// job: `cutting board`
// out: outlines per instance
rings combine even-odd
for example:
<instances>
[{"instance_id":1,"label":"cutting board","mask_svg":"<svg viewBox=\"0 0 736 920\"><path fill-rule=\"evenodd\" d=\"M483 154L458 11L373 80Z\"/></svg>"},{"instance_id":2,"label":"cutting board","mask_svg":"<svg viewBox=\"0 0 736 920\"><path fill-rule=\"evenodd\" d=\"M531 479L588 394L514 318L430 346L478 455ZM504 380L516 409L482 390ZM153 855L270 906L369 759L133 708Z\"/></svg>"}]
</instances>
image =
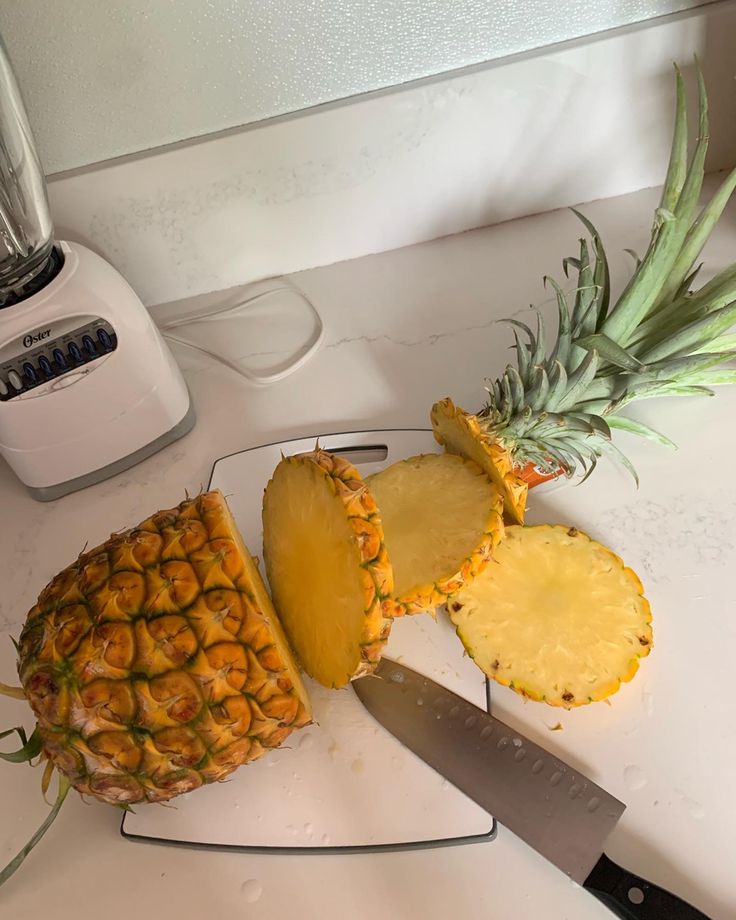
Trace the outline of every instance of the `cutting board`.
<instances>
[{"instance_id":1,"label":"cutting board","mask_svg":"<svg viewBox=\"0 0 736 920\"><path fill-rule=\"evenodd\" d=\"M124 816L121 833L132 840L194 846L290 853L425 847L492 839L496 825L491 817L405 748L369 717L351 688L331 692L307 679L307 688L314 707L314 724L291 735L285 745L237 771L225 782L208 786L174 800L168 808L142 807ZM387 653L485 708L490 697L484 676L463 653L462 646L444 617L416 616L394 622ZM247 544L254 555L262 554L261 509L263 491L282 454L287 455L313 449L315 437L256 447L216 461L209 486L220 489L225 495ZM439 450L429 430L413 430L384 430L319 436L320 445L347 458L366 476L402 458Z\"/></svg>"}]
</instances>

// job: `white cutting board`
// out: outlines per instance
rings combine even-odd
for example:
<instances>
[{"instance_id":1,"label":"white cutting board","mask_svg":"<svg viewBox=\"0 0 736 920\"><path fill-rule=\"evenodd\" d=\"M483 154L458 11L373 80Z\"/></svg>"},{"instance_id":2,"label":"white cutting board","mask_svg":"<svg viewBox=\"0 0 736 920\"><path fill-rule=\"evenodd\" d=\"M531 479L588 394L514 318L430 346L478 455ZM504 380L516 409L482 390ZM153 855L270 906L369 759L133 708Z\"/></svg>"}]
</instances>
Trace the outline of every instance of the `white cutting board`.
<instances>
[{"instance_id":1,"label":"white cutting board","mask_svg":"<svg viewBox=\"0 0 736 920\"><path fill-rule=\"evenodd\" d=\"M313 704L315 724L292 734L283 747L236 771L227 782L211 785L175 799L169 808L142 807L124 816L122 827L123 836L138 840L200 846L292 852L363 848L396 848L437 845L490 839L495 831L493 819L398 742L369 716L350 688L331 692L307 679L307 688ZM462 646L445 619L424 615L395 621L386 654L422 672L480 706L486 707L487 689L483 675L463 653ZM287 455L313 449L315 437L253 448L216 461L209 488L219 488L225 495L251 552L260 556L262 549L261 508L263 491L282 453ZM439 450L430 430L387 430L319 436L322 447L344 455L366 476L404 457Z\"/></svg>"}]
</instances>

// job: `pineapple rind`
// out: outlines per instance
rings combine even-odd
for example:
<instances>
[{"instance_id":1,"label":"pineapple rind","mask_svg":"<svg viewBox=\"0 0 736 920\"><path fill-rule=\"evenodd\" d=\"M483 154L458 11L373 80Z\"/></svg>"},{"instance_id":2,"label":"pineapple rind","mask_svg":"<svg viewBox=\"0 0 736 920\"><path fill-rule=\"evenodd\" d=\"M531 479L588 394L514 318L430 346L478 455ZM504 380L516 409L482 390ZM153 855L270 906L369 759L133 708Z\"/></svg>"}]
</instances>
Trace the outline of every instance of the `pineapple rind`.
<instances>
[{"instance_id":1,"label":"pineapple rind","mask_svg":"<svg viewBox=\"0 0 736 920\"><path fill-rule=\"evenodd\" d=\"M495 440L484 431L476 416L454 405L452 399L446 398L434 404L431 411L431 418L435 440L449 452L462 455L475 462L486 472L503 496L505 514L511 522L521 524L524 520L528 485L515 474L512 456L499 440Z\"/></svg>"},{"instance_id":2,"label":"pineapple rind","mask_svg":"<svg viewBox=\"0 0 736 920\"><path fill-rule=\"evenodd\" d=\"M380 515L374 498L355 467L343 458L316 447L315 451L283 458L275 471L266 489L263 508L264 534L264 554L268 576L276 602L282 613L282 621L297 656L310 676L329 687L340 688L352 680L373 672L380 659L391 629L391 618L383 603L393 593L393 572L385 547ZM314 658L301 644L295 630L290 628L291 618L306 615L304 610L289 609L285 588L274 574L275 539L288 539L288 534L275 532L275 515L274 500L276 480L301 467L307 467L318 473L321 487L340 501L350 534L349 539L360 584L362 618L358 634L354 636L354 658L344 673L331 675L307 664ZM316 640L330 643L330 635L321 634ZM319 542L321 535L316 529L313 541ZM329 605L330 598L326 596L321 602Z\"/></svg>"},{"instance_id":3,"label":"pineapple rind","mask_svg":"<svg viewBox=\"0 0 736 920\"><path fill-rule=\"evenodd\" d=\"M544 525L536 527L508 527L494 564L473 583L450 598L446 609L468 654L489 677L529 699L568 709L609 697L636 674L641 658L649 654L652 644L651 610L638 577L618 556L577 529L558 525Z\"/></svg>"},{"instance_id":4,"label":"pineapple rind","mask_svg":"<svg viewBox=\"0 0 736 920\"><path fill-rule=\"evenodd\" d=\"M269 597L220 492L212 491L158 513L134 528L83 554L44 589L28 617L19 641L19 674L29 702L36 715L46 757L81 792L112 804L164 801L207 783L224 779L235 769L281 743L291 731L312 721L308 699Z\"/></svg>"}]
</instances>

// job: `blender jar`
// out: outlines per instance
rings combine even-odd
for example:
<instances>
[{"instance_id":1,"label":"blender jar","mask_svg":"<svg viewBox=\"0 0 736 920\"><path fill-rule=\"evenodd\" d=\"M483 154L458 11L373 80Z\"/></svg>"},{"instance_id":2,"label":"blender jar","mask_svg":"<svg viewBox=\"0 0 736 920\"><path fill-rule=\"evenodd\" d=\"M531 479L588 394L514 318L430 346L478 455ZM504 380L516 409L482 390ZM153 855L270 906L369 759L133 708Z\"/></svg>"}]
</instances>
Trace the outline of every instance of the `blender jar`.
<instances>
[{"instance_id":1,"label":"blender jar","mask_svg":"<svg viewBox=\"0 0 736 920\"><path fill-rule=\"evenodd\" d=\"M9 306L29 296L49 281L60 267L61 254L53 246L53 227L49 211L44 176L18 86L4 44L0 37L0 308Z\"/></svg>"}]
</instances>

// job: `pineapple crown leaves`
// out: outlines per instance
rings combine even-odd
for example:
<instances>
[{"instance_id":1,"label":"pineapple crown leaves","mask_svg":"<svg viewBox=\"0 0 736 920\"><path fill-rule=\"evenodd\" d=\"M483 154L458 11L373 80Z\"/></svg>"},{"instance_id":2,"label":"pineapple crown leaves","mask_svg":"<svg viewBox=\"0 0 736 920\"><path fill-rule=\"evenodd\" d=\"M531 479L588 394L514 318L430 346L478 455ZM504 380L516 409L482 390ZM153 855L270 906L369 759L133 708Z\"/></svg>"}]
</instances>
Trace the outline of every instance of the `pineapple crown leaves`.
<instances>
[{"instance_id":1,"label":"pineapple crown leaves","mask_svg":"<svg viewBox=\"0 0 736 920\"><path fill-rule=\"evenodd\" d=\"M636 476L628 459L611 443L611 428L625 431L674 447L667 437L619 413L622 408L635 400L667 395L713 395L711 386L736 382L736 369L726 366L736 355L736 264L727 267L698 289L694 289L700 253L736 187L736 169L728 175L708 203L697 213L709 136L708 104L704 81L696 61L699 100L698 135L689 161L684 80L677 67L675 124L669 164L647 251L640 259L633 251L635 269L619 298L612 301L609 266L599 232L586 216L573 209L590 237L580 239L578 256L563 259L564 276L576 273L573 294L567 293L552 277L543 280L553 288L558 310L557 339L548 355L543 317L537 311L536 330L516 319L505 320L514 326L516 366L508 365L502 377L487 384L488 399L478 418L485 431L513 451L520 462L530 462L546 471L562 468L569 476L577 465L590 474L601 454L612 454Z\"/></svg>"}]
</instances>

